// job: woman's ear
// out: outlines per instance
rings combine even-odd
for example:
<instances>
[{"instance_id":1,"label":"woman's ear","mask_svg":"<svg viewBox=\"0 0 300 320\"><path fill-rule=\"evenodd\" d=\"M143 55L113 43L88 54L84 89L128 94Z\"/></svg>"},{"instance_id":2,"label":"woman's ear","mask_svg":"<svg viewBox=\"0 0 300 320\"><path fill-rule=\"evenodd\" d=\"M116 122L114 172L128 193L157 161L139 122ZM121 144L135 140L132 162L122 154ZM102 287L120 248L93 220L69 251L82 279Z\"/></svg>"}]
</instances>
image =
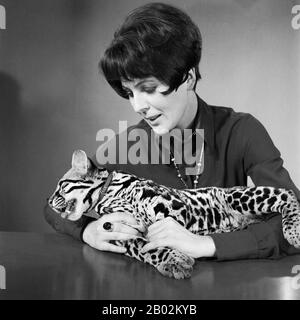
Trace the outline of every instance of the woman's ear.
<instances>
[{"instance_id":1,"label":"woman's ear","mask_svg":"<svg viewBox=\"0 0 300 320\"><path fill-rule=\"evenodd\" d=\"M196 81L196 76L195 71L194 69L190 69L189 73L188 71L187 83L188 90L194 90L195 85Z\"/></svg>"}]
</instances>

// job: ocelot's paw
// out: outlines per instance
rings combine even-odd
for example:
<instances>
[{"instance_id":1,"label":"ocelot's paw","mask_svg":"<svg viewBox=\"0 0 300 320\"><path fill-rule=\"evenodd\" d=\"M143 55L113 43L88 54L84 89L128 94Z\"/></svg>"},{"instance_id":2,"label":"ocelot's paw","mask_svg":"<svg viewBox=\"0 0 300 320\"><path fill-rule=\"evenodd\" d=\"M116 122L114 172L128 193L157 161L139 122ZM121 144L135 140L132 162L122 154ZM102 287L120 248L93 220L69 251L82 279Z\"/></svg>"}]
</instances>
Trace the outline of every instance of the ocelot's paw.
<instances>
[{"instance_id":1,"label":"ocelot's paw","mask_svg":"<svg viewBox=\"0 0 300 320\"><path fill-rule=\"evenodd\" d=\"M161 262L158 264L157 268L159 272L165 276L177 279L180 279L189 278L193 269L194 259L178 251L174 250L170 250L167 254L165 259Z\"/></svg>"}]
</instances>

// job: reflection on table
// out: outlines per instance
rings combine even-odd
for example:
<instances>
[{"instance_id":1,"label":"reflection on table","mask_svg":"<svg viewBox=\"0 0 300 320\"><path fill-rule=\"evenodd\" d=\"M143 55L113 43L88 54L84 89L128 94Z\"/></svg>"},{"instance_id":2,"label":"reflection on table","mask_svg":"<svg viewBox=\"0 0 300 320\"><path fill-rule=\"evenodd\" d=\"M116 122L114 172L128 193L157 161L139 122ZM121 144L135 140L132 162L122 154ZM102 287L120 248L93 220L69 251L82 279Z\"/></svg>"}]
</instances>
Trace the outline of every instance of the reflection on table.
<instances>
[{"instance_id":1,"label":"reflection on table","mask_svg":"<svg viewBox=\"0 0 300 320\"><path fill-rule=\"evenodd\" d=\"M133 299L143 300L148 299L160 300L167 299L186 299L190 300L209 299L300 299L300 255L289 256L279 260L246 260L226 262L206 261L197 261L191 278L184 280L176 280L164 277L151 266L119 254L98 251L65 235L6 232L0 232L0 263L6 270L6 290L0 290L0 299L118 299L122 300Z\"/></svg>"}]
</instances>

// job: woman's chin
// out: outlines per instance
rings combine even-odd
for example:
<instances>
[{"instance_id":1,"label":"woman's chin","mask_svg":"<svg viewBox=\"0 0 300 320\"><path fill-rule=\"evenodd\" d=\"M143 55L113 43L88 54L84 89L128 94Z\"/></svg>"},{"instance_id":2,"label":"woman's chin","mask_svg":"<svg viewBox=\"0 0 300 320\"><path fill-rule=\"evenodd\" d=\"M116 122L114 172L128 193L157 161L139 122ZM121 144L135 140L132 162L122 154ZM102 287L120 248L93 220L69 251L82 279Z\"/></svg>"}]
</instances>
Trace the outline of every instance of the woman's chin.
<instances>
[{"instance_id":1,"label":"woman's chin","mask_svg":"<svg viewBox=\"0 0 300 320\"><path fill-rule=\"evenodd\" d=\"M152 128L156 135L164 135L168 133L170 131L169 128L157 126L158 127L152 127Z\"/></svg>"}]
</instances>

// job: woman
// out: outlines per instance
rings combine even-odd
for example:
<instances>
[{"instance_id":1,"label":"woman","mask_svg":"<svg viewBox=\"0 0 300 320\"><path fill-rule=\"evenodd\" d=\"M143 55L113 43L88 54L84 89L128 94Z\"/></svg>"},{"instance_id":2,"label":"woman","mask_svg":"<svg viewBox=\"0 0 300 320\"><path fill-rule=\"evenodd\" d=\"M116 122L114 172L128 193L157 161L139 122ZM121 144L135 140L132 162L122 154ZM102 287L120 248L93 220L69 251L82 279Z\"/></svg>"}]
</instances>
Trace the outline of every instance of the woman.
<instances>
[{"instance_id":1,"label":"woman","mask_svg":"<svg viewBox=\"0 0 300 320\"><path fill-rule=\"evenodd\" d=\"M234 112L231 108L208 106L195 92L197 83L200 78L199 67L202 45L200 32L198 28L184 12L167 4L153 3L136 9L126 19L115 35L100 64L103 74L116 93L129 100L134 110L144 119L135 126L128 129L126 135L134 129L143 129L147 134L146 140L140 139L145 151L148 140L159 149L170 154L173 161L169 164L120 164L105 164L110 169L121 169L171 187L180 188L193 188L209 186L229 187L247 184L247 176L251 177L255 185L263 185L293 189L300 200L300 194L282 165L283 161L265 129L255 118L248 114ZM230 233L196 236L185 229L174 220L167 218L150 226L148 232L149 243L142 249L146 251L161 246L173 247L195 258L212 257L218 260L226 260L246 258L277 258L285 254L295 252L283 238L281 226L281 217L276 214L267 221L251 225L247 229ZM57 230L71 235L100 250L124 253L126 249L112 244L110 240L125 240L133 237L139 233L133 226L136 222L134 218L120 213L113 213L96 221L91 218L85 217L76 222L65 220L47 208L45 215L48 222ZM175 128L181 130L188 128L194 133L196 129L204 129L204 144L198 145L193 133L191 144L185 144L184 158L182 162L175 161L174 146L166 146L161 143L161 138ZM201 169L193 175L187 175L185 170L188 166L184 159L192 158L196 152L199 156L195 164ZM104 165L98 152L95 161L99 165ZM108 221L114 232L105 230ZM121 134L117 139L118 144L121 140Z\"/></svg>"}]
</instances>

